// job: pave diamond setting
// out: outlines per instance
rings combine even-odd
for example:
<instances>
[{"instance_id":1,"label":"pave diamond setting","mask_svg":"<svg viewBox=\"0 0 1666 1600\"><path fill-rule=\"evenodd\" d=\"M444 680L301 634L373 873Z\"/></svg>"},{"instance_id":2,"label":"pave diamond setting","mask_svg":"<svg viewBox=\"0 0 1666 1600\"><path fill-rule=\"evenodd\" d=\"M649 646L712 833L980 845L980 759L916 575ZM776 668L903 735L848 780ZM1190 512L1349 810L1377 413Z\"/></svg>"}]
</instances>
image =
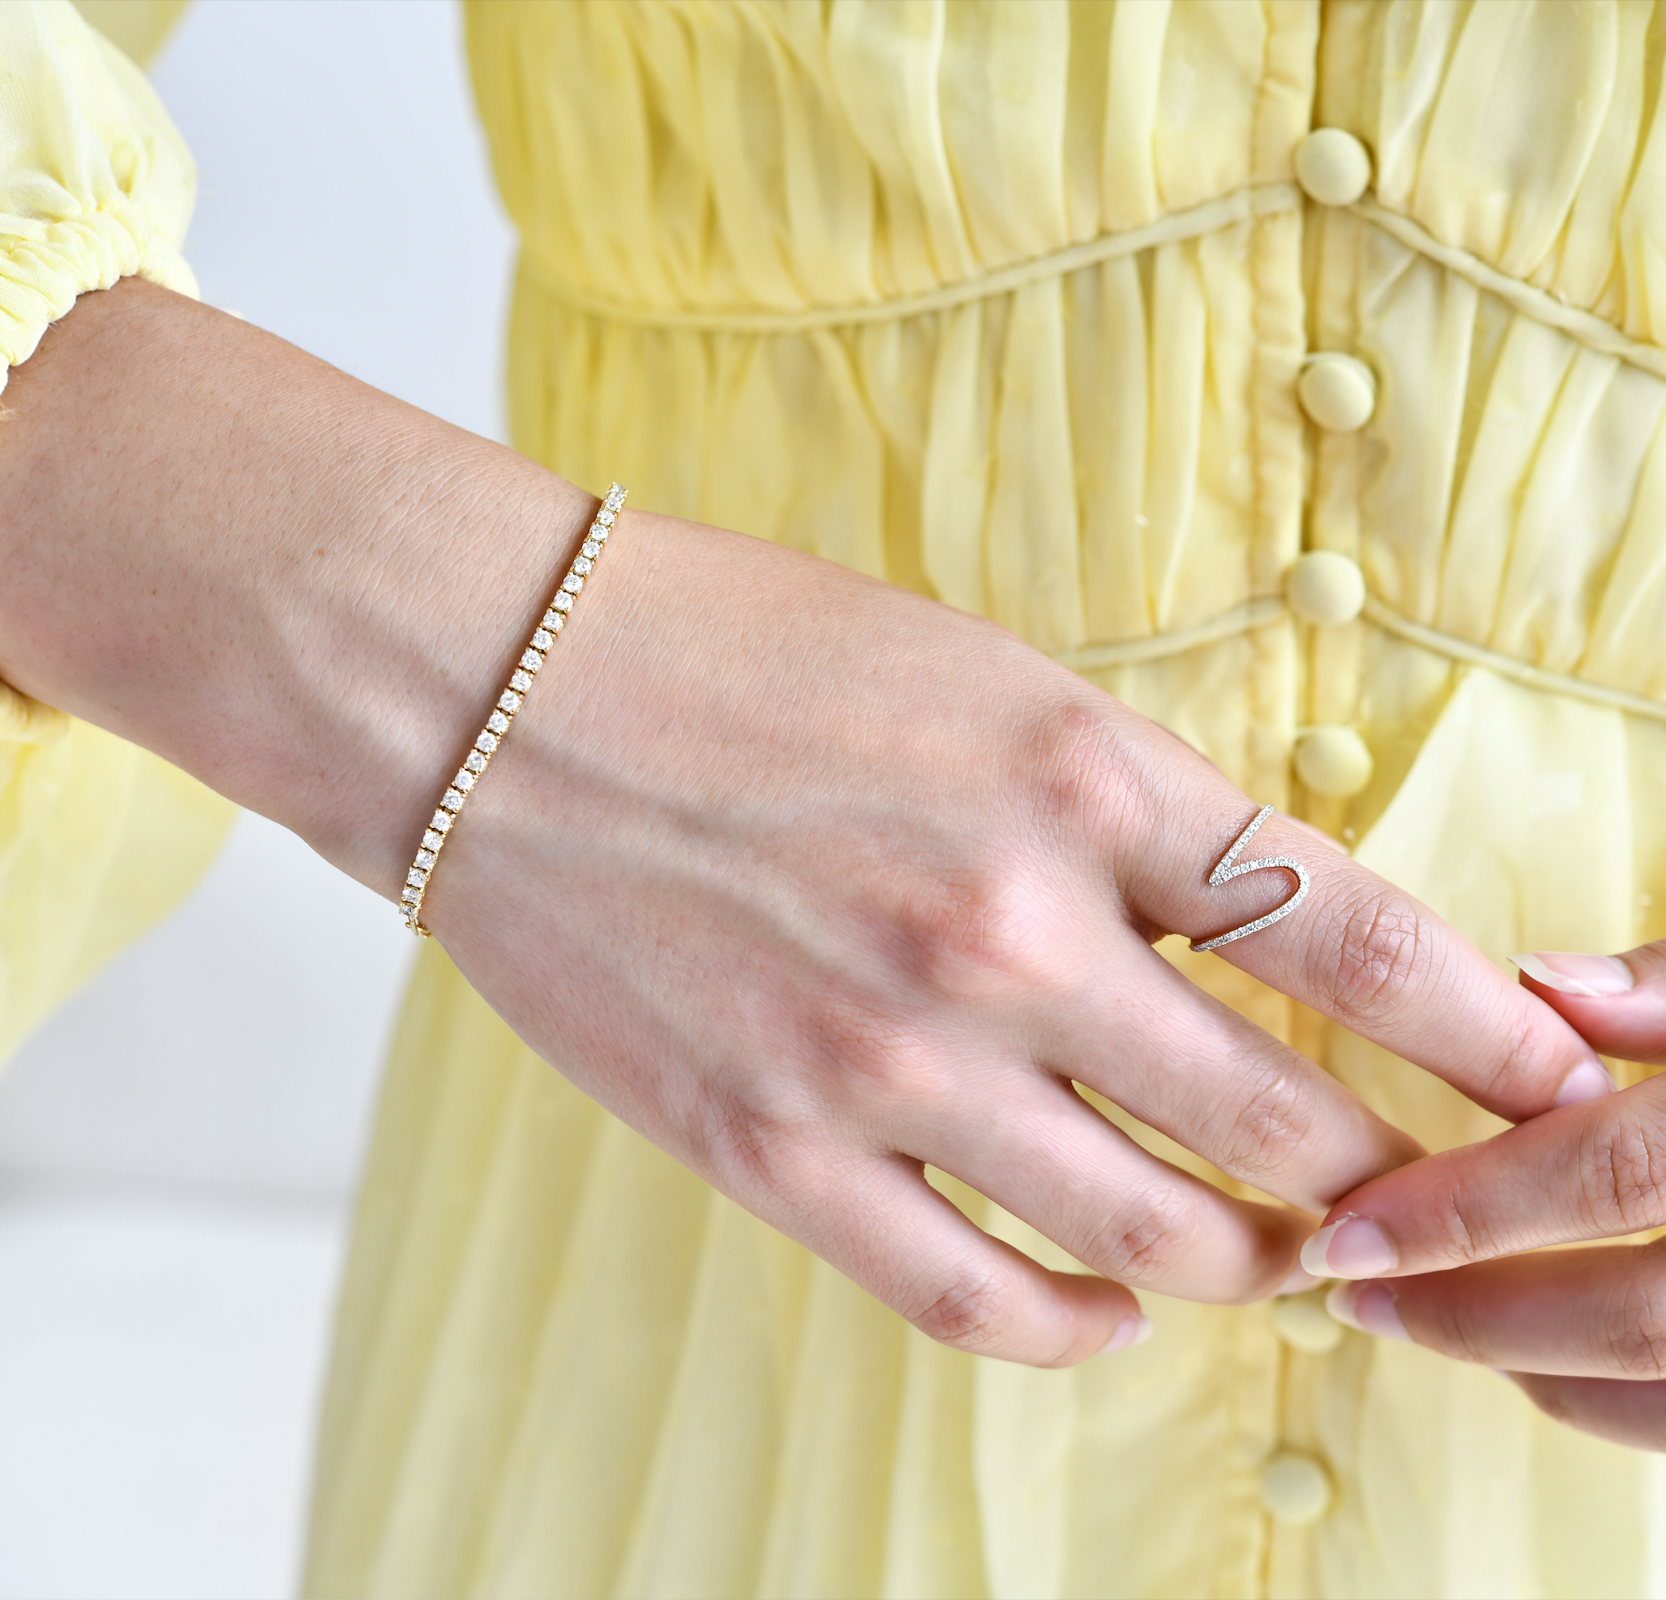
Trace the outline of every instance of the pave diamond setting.
<instances>
[{"instance_id":1,"label":"pave diamond setting","mask_svg":"<svg viewBox=\"0 0 1666 1600\"><path fill-rule=\"evenodd\" d=\"M604 547L628 491L614 483L597 512L583 542L489 716L430 819L400 895L400 913L405 926L421 938L429 935L421 920L422 901L438 857L468 795L477 784L531 688L534 679L564 627ZM1255 863L1242 870L1271 863Z\"/></svg>"}]
</instances>

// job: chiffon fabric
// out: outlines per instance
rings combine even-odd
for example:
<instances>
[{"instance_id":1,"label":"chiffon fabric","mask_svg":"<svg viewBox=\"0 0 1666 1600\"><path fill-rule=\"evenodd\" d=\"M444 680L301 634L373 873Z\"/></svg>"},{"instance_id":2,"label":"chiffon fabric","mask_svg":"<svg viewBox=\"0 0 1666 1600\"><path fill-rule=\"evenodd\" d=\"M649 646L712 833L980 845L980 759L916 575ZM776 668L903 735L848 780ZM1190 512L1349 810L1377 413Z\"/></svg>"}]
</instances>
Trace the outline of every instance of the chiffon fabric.
<instances>
[{"instance_id":1,"label":"chiffon fabric","mask_svg":"<svg viewBox=\"0 0 1666 1600\"><path fill-rule=\"evenodd\" d=\"M782 540L995 618L1194 743L1252 795L1315 821L1498 958L1529 948L1616 950L1666 934L1666 384L1666 14L1639 0L1307 0L505 2L466 5L467 49L504 199L524 236L509 349L516 445L580 483L629 482L635 502ZM307 1593L391 1596L1623 1596L1666 1593L1666 1465L1552 1424L1493 1373L1351 1332L1324 1355L1284 1343L1272 1307L1216 1308L1142 1295L1152 1340L1061 1373L981 1361L934 1344L601 1111L530 1054L427 944L393 1051L361 1196L322 1431ZM122 153L159 112L109 65L56 166L10 135L1 183L44 198L1 243L41 284L6 334L10 361L105 267L52 226L113 207L174 217L190 167L174 140L167 194ZM1165 949L1190 977L1312 1055L1384 1115L1439 1148L1500 1126L1449 1089L1209 957ZM0 118L47 123L110 54L58 7L0 8ZM52 922L59 815L115 838L130 823L92 775L23 844L5 811L0 846L44 863L32 878L0 877L7 913ZM1303 419L1295 380L1314 351L1354 355L1376 374L1376 409L1360 431L1325 433ZM1310 627L1282 602L1285 573L1304 548L1356 559L1370 595L1359 621ZM1294 183L1294 151L1315 126L1347 129L1375 158L1369 191L1343 207L1312 203ZM1352 729L1372 757L1370 782L1344 799L1299 784L1291 756L1313 728ZM1303 1456L1329 1496L1307 1519L1262 1486L1268 1462ZM980 1223L1056 1266L1061 1251L946 1178L938 1181ZM58 41L17 75L14 38ZM1197 1160L1121 1118L1143 1142L1197 1171Z\"/></svg>"}]
</instances>

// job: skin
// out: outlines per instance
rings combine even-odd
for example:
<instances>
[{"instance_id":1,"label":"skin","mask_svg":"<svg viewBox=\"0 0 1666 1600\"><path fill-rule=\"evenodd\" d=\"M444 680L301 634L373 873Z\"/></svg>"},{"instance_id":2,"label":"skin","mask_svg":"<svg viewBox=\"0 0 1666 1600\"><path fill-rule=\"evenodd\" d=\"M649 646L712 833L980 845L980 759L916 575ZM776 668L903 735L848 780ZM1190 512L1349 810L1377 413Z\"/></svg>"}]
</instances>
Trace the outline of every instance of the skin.
<instances>
[{"instance_id":1,"label":"skin","mask_svg":"<svg viewBox=\"0 0 1666 1600\"><path fill-rule=\"evenodd\" d=\"M1384 1235L1396 1258L1393 1267L1332 1296L1333 1306L1371 1331L1409 1339L1455 1358L1506 1370L1542 1410L1585 1431L1640 1448L1666 1451L1666 1241L1526 1255L1547 1246L1622 1237L1666 1226L1666 1075L1604 1099L1556 1110L1488 1141L1428 1158L1341 1198L1326 1222L1352 1216L1367 1219ZM1561 993L1524 975L1521 983L1559 1011L1596 1049L1619 1058L1666 1066L1666 946L1663 940L1618 957L1635 981L1631 991L1598 997Z\"/></svg>"},{"instance_id":2,"label":"skin","mask_svg":"<svg viewBox=\"0 0 1666 1600\"><path fill-rule=\"evenodd\" d=\"M1186 983L1150 946L1165 931L1209 937L1271 909L1290 893L1281 871L1208 888L1207 873L1257 807L1187 746L989 623L760 540L631 509L437 869L424 916L466 976L525 1039L585 1091L736 1200L830 1261L936 1339L1036 1365L1068 1365L1138 1332L1136 1288L1226 1303L1267 1296L1289 1276L1312 1218L1340 1194L1421 1154L1310 1063ZM253 327L132 279L79 302L10 381L0 458L0 676L24 691L137 741L297 833L328 859L393 902L436 796L476 733L595 508L595 499L520 457L383 396ZM1509 981L1426 910L1287 819L1272 819L1254 849L1309 862L1313 894L1275 929L1225 947L1224 957L1519 1120L1590 1084L1590 1051L1556 1011ZM925 1163L952 1173L1059 1242L1094 1273L1054 1274L984 1234L926 1183ZM1085 1084L1272 1198L1266 1205L1235 1199L1143 1152L1084 1101Z\"/></svg>"}]
</instances>

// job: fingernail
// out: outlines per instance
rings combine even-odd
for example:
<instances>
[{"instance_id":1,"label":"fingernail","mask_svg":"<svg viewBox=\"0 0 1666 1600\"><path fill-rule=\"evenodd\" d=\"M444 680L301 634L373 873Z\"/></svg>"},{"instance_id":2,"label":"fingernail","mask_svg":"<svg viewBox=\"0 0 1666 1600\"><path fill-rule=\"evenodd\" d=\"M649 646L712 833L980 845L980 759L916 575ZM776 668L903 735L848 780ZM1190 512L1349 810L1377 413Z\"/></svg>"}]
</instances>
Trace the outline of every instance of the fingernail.
<instances>
[{"instance_id":1,"label":"fingernail","mask_svg":"<svg viewBox=\"0 0 1666 1600\"><path fill-rule=\"evenodd\" d=\"M1605 997L1631 991L1635 986L1635 977L1625 963L1615 957L1561 952L1533 952L1509 958L1535 982L1559 992L1588 997Z\"/></svg>"},{"instance_id":2,"label":"fingernail","mask_svg":"<svg viewBox=\"0 0 1666 1600\"><path fill-rule=\"evenodd\" d=\"M1372 1220L1355 1216L1346 1216L1319 1230L1303 1244L1300 1263L1308 1272L1321 1276L1357 1279L1374 1277L1392 1269L1397 1264L1397 1254L1386 1233Z\"/></svg>"},{"instance_id":3,"label":"fingernail","mask_svg":"<svg viewBox=\"0 0 1666 1600\"><path fill-rule=\"evenodd\" d=\"M1102 1348L1101 1354L1127 1349L1142 1343L1149 1338L1153 1330L1153 1323L1143 1315L1135 1314L1124 1319L1117 1327L1110 1339Z\"/></svg>"},{"instance_id":4,"label":"fingernail","mask_svg":"<svg viewBox=\"0 0 1666 1600\"><path fill-rule=\"evenodd\" d=\"M1303 1293L1315 1287L1324 1280L1311 1274L1303 1266L1297 1266L1274 1293L1275 1298Z\"/></svg>"},{"instance_id":5,"label":"fingernail","mask_svg":"<svg viewBox=\"0 0 1666 1600\"><path fill-rule=\"evenodd\" d=\"M1557 1107L1598 1099L1616 1092L1616 1084L1601 1062L1593 1057L1573 1069L1564 1080L1552 1104Z\"/></svg>"},{"instance_id":6,"label":"fingernail","mask_svg":"<svg viewBox=\"0 0 1666 1600\"><path fill-rule=\"evenodd\" d=\"M1393 1292L1384 1283L1339 1283L1328 1294L1325 1302L1327 1311L1336 1321L1381 1338L1408 1340L1409 1336L1398 1313Z\"/></svg>"}]
</instances>

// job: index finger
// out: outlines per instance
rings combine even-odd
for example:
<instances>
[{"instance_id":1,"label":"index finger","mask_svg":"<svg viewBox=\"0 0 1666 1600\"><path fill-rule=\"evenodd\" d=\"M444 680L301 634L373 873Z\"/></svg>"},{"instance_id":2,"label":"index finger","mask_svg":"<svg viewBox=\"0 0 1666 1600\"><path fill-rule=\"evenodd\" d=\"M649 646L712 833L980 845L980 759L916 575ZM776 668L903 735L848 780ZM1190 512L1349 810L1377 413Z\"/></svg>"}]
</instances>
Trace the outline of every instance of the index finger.
<instances>
[{"instance_id":1,"label":"index finger","mask_svg":"<svg viewBox=\"0 0 1666 1600\"><path fill-rule=\"evenodd\" d=\"M1302 1252L1303 1267L1316 1275L1355 1278L1430 1272L1552 1245L1633 1234L1666 1224L1666 1078L1655 1078L1600 1101L1561 1109L1476 1144L1439 1153L1369 1181L1338 1201Z\"/></svg>"},{"instance_id":2,"label":"index finger","mask_svg":"<svg viewBox=\"0 0 1666 1600\"><path fill-rule=\"evenodd\" d=\"M1308 828L1275 814L1267 818L1234 865L1280 856L1302 864L1310 885L1301 903L1264 928L1219 946L1222 958L1363 1036L1444 1079L1481 1106L1516 1122L1558 1106L1610 1094L1613 1085L1596 1054L1555 1010L1514 982L1424 904L1336 850L1326 849ZM1282 868L1253 870L1211 887L1210 875L1256 815L1258 807L1200 758L1183 806L1174 805L1175 791L1152 792L1142 774L1173 767L1146 748L1127 764L1130 791L1112 834L1113 870L1128 909L1156 929L1206 941L1278 911L1294 892L1293 874ZM1122 730L1136 748L1162 735L1150 725Z\"/></svg>"}]
</instances>

